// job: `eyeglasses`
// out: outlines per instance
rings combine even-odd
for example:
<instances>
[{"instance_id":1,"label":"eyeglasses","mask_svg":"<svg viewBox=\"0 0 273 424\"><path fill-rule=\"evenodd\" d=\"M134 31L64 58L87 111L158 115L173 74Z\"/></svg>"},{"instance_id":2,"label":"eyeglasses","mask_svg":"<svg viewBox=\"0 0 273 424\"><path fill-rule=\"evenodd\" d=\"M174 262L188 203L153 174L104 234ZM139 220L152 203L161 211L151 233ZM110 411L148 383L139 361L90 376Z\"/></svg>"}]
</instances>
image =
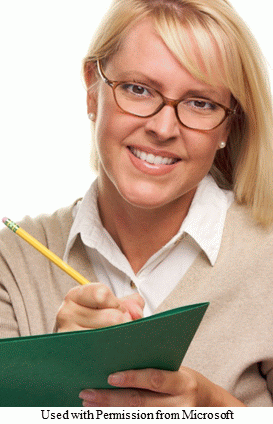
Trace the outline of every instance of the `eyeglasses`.
<instances>
[{"instance_id":1,"label":"eyeglasses","mask_svg":"<svg viewBox=\"0 0 273 424\"><path fill-rule=\"evenodd\" d=\"M236 109L231 109L223 105L205 98L194 97L184 98L176 100L172 100L164 96L158 91L142 83L126 81L114 81L107 78L102 69L101 63L98 59L97 64L98 72L103 81L112 88L115 101L118 106L123 112L136 116L145 118L154 116L166 105L174 107L178 121L184 126L191 129L207 131L214 129L223 123L227 117L236 114Z\"/></svg>"}]
</instances>

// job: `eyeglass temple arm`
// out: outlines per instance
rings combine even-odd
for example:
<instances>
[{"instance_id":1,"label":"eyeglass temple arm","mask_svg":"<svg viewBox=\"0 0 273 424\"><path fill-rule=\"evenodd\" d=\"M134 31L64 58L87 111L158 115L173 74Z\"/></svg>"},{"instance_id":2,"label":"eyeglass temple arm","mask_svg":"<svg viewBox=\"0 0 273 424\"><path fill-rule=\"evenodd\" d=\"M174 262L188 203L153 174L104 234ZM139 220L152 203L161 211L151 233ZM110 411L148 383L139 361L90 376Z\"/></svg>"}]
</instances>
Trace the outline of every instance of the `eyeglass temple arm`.
<instances>
[{"instance_id":1,"label":"eyeglass temple arm","mask_svg":"<svg viewBox=\"0 0 273 424\"><path fill-rule=\"evenodd\" d=\"M110 81L105 75L102 69L101 62L102 61L98 60L96 61L97 65L97 69L100 76L104 81L106 83L110 86L112 87L113 86L113 82Z\"/></svg>"}]
</instances>

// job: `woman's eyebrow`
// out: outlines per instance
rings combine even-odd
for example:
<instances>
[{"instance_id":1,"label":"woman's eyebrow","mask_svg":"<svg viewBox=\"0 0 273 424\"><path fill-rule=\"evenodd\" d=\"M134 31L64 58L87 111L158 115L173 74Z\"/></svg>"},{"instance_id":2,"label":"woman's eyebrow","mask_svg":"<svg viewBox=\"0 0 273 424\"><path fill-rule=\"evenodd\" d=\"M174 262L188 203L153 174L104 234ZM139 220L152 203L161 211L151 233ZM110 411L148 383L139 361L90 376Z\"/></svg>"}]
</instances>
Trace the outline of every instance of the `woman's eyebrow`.
<instances>
[{"instance_id":1,"label":"woman's eyebrow","mask_svg":"<svg viewBox=\"0 0 273 424\"><path fill-rule=\"evenodd\" d=\"M143 73L138 71L125 71L120 73L119 72L117 80L122 81L130 81L134 82L135 81L140 83L141 82L156 88L159 90L164 88L162 84L158 81L154 79L149 77Z\"/></svg>"}]
</instances>

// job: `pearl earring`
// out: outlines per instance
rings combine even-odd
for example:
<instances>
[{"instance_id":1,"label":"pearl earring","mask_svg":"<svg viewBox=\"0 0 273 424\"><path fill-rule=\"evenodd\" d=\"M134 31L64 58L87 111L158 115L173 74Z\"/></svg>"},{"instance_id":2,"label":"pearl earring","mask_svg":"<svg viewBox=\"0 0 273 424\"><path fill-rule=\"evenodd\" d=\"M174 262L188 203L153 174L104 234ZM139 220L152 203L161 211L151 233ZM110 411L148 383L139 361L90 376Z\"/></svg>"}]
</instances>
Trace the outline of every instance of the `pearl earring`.
<instances>
[{"instance_id":1,"label":"pearl earring","mask_svg":"<svg viewBox=\"0 0 273 424\"><path fill-rule=\"evenodd\" d=\"M89 113L88 116L88 118L92 121L96 120L95 119L95 113Z\"/></svg>"},{"instance_id":2,"label":"pearl earring","mask_svg":"<svg viewBox=\"0 0 273 424\"><path fill-rule=\"evenodd\" d=\"M219 148L221 149L225 147L226 146L226 142L224 141L223 141L219 143Z\"/></svg>"}]
</instances>

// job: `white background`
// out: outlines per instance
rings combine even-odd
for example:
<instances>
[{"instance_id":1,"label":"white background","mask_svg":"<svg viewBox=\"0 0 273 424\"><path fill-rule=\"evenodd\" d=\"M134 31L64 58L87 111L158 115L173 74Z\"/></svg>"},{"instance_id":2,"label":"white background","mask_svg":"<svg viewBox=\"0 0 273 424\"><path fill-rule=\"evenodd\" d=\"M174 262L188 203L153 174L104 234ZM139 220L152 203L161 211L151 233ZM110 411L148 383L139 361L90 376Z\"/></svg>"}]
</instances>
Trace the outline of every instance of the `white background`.
<instances>
[{"instance_id":1,"label":"white background","mask_svg":"<svg viewBox=\"0 0 273 424\"><path fill-rule=\"evenodd\" d=\"M81 78L81 62L88 48L90 40L95 28L112 0L18 0L8 1L0 0L0 58L1 62L0 73L0 106L1 110L0 121L1 158L0 167L0 218L7 216L15 221L19 220L25 215L35 216L41 213L50 213L60 207L68 205L77 198L84 195L94 177L90 169L89 161L91 141L90 125L86 112L85 90ZM248 24L259 42L271 69L271 80L273 75L272 20L268 0L261 0L257 2L245 0L232 0L232 3Z\"/></svg>"}]
</instances>

